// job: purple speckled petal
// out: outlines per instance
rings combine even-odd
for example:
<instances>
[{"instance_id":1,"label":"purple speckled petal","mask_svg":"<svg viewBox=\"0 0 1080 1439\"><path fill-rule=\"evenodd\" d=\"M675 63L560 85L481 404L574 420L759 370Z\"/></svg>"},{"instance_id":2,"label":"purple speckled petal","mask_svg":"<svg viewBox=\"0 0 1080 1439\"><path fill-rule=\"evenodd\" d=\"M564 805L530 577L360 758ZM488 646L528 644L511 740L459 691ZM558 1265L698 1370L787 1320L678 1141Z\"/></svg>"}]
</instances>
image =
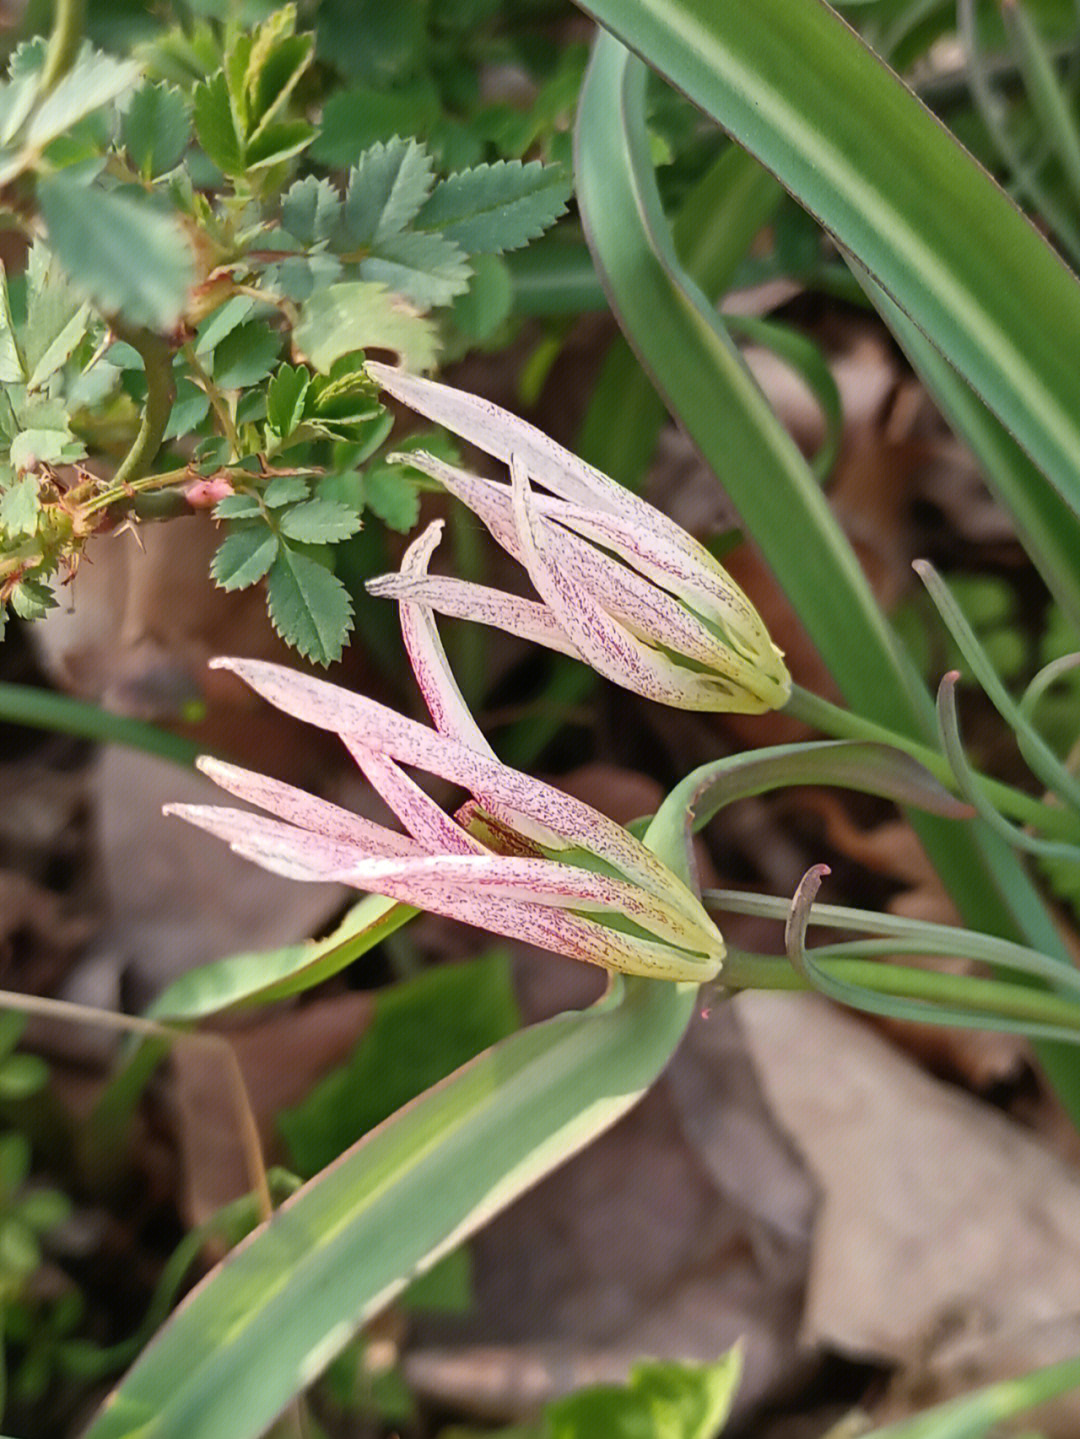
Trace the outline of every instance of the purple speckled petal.
<instances>
[{"instance_id":1,"label":"purple speckled petal","mask_svg":"<svg viewBox=\"0 0 1080 1439\"><path fill-rule=\"evenodd\" d=\"M270 703L315 726L342 735L353 735L362 746L387 754L401 764L417 767L463 787L494 814L503 809L526 815L567 844L579 846L604 859L625 876L676 905L696 921L701 909L699 902L655 856L623 828L580 801L443 736L366 697L350 693L323 680L265 661L227 658L211 660L211 667L231 670Z\"/></svg>"},{"instance_id":2,"label":"purple speckled petal","mask_svg":"<svg viewBox=\"0 0 1080 1439\"><path fill-rule=\"evenodd\" d=\"M614 514L635 514L635 508L626 503L635 499L630 492L564 448L534 426L489 401L445 385L423 379L396 368L370 361L364 367L382 388L429 419L441 424L492 456L508 464L511 452L518 453L532 476L558 496L586 506L598 505ZM647 511L652 508L638 501Z\"/></svg>"},{"instance_id":3,"label":"purple speckled petal","mask_svg":"<svg viewBox=\"0 0 1080 1439\"><path fill-rule=\"evenodd\" d=\"M422 876L436 873L449 886L475 890L509 900L539 902L559 908L594 910L619 914L659 938L690 951L723 953L722 939L711 920L693 925L678 909L633 884L572 865L539 858L512 856L493 856L488 851L480 855L438 855L430 866L425 860L410 861L400 869L402 875ZM349 883L352 869L341 876Z\"/></svg>"},{"instance_id":4,"label":"purple speckled petal","mask_svg":"<svg viewBox=\"0 0 1080 1439\"><path fill-rule=\"evenodd\" d=\"M209 805L173 804L164 807L164 814L181 818L227 842L233 849L249 858L257 856L257 862L288 878L318 882L340 879L340 875L363 861L364 853L357 846L337 841L249 811ZM413 862L393 858L390 863Z\"/></svg>"},{"instance_id":5,"label":"purple speckled petal","mask_svg":"<svg viewBox=\"0 0 1080 1439\"><path fill-rule=\"evenodd\" d=\"M580 653L594 669L613 681L660 703L682 708L705 709L721 707L731 688L717 675L691 671L643 641L596 602L596 597L573 566L552 559L550 553L555 543L531 502L531 492L525 468L514 455L511 459L514 513L530 579Z\"/></svg>"},{"instance_id":6,"label":"purple speckled petal","mask_svg":"<svg viewBox=\"0 0 1080 1439\"><path fill-rule=\"evenodd\" d=\"M581 658L549 609L541 603L525 599L485 586L444 576L419 577L394 572L367 581L365 587L370 595L399 601L414 600L440 614L487 625L531 642L537 643L575 658Z\"/></svg>"},{"instance_id":7,"label":"purple speckled petal","mask_svg":"<svg viewBox=\"0 0 1080 1439\"><path fill-rule=\"evenodd\" d=\"M628 973L699 982L716 976L723 956L722 942L703 931L703 953L686 953L661 942L620 933L590 919L539 903L502 897L477 882L478 872L489 873L507 862L498 856L406 859L358 859L350 864L348 848L277 821L243 811L200 805L174 805L165 810L225 840L236 853L288 878L309 881L334 880L569 956ZM463 875L447 876L447 863L466 869Z\"/></svg>"},{"instance_id":8,"label":"purple speckled petal","mask_svg":"<svg viewBox=\"0 0 1080 1439\"><path fill-rule=\"evenodd\" d=\"M389 757L375 751L357 740L355 736L342 735L343 741L369 782L427 854L487 854L485 847L460 826L437 805L434 800Z\"/></svg>"},{"instance_id":9,"label":"purple speckled petal","mask_svg":"<svg viewBox=\"0 0 1080 1439\"><path fill-rule=\"evenodd\" d=\"M202 756L197 762L198 768L223 789L236 797L258 806L290 824L336 841L355 846L362 852L375 855L422 856L430 852L409 837L282 782L232 765L209 756Z\"/></svg>"},{"instance_id":10,"label":"purple speckled petal","mask_svg":"<svg viewBox=\"0 0 1080 1439\"><path fill-rule=\"evenodd\" d=\"M431 608L413 600L401 600L399 610L403 638L417 682L436 728L440 733L493 757L494 753L469 711L448 663ZM444 522L440 519L432 524L406 549L401 566L402 577L423 581L431 555L441 538Z\"/></svg>"},{"instance_id":11,"label":"purple speckled petal","mask_svg":"<svg viewBox=\"0 0 1080 1439\"><path fill-rule=\"evenodd\" d=\"M508 861L500 857L447 860L366 860L334 877L345 883L499 934L626 973L701 982L716 976L725 951L718 932L696 934L700 950L677 948L663 941L628 934L551 904L515 898L516 886L510 883L507 895L501 894L498 872ZM517 862L544 866L548 862L531 860Z\"/></svg>"},{"instance_id":12,"label":"purple speckled petal","mask_svg":"<svg viewBox=\"0 0 1080 1439\"><path fill-rule=\"evenodd\" d=\"M748 676L741 682L769 708L785 703L791 684L781 657L751 602L704 547L668 517L515 415L481 398L371 361L366 368L394 396L507 464L515 452L532 478L570 506L562 521L579 534L613 549L644 575L680 597L721 630L748 665ZM500 544L506 540L489 524Z\"/></svg>"},{"instance_id":13,"label":"purple speckled petal","mask_svg":"<svg viewBox=\"0 0 1080 1439\"><path fill-rule=\"evenodd\" d=\"M737 681L759 682L758 670L653 579L676 588L669 571L653 563L649 578L591 545L582 535L598 539L634 562L624 541L626 528L617 518L587 512L564 501L533 492L532 500L536 513L559 526L553 541L562 568L575 572L584 591L640 637L663 637L664 646ZM527 564L514 521L510 486L473 476L421 451L399 457L430 475L476 513L499 544L520 563ZM382 577L368 584L369 593L387 595L401 592L392 590L393 577ZM760 621L739 589L729 581L732 594L740 597L764 635ZM726 576L702 548L702 554L725 581ZM694 591L703 610L708 597ZM726 618L737 619L739 611L734 607Z\"/></svg>"}]
</instances>

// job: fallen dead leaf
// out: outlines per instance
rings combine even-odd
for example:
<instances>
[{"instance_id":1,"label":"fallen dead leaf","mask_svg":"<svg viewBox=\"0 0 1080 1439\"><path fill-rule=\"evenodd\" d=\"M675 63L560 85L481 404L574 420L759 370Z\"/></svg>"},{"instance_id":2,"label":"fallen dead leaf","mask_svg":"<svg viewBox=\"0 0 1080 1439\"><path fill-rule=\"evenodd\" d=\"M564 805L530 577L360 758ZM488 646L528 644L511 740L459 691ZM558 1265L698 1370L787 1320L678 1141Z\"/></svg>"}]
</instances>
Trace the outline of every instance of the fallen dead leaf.
<instances>
[{"instance_id":1,"label":"fallen dead leaf","mask_svg":"<svg viewBox=\"0 0 1080 1439\"><path fill-rule=\"evenodd\" d=\"M901 1380L924 1403L1074 1351L1080 1310L1080 1174L1047 1151L1031 1134L965 1093L928 1076L862 1022L815 996L747 993L733 1002L768 1104L821 1189L802 1332L804 1342L900 1365ZM1063 1399L1043 1425L1048 1439L1072 1439L1080 1429L1080 1395Z\"/></svg>"},{"instance_id":2,"label":"fallen dead leaf","mask_svg":"<svg viewBox=\"0 0 1080 1439\"><path fill-rule=\"evenodd\" d=\"M243 1027L216 1028L225 1035L236 1054L269 1164L280 1161L282 1154L274 1123L279 1112L298 1103L327 1072L345 1061L371 1019L372 999L366 994L342 994L331 999L317 1000L298 1009L276 1010ZM202 1045L179 1043L172 1054L173 1094L176 1111L183 1186L182 1213L189 1227L203 1223L223 1205L250 1191L251 1183L241 1143L237 1092L224 1057Z\"/></svg>"}]
</instances>

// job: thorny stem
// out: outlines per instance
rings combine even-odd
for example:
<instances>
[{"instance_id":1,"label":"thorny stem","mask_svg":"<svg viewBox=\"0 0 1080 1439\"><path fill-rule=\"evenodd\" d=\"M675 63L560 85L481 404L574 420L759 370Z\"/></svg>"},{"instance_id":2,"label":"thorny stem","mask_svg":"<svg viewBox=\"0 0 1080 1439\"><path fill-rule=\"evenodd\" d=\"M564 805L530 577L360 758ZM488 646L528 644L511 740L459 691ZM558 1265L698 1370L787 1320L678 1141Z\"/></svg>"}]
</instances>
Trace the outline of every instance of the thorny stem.
<instances>
[{"instance_id":1,"label":"thorny stem","mask_svg":"<svg viewBox=\"0 0 1080 1439\"><path fill-rule=\"evenodd\" d=\"M71 68L76 58L82 42L85 0L55 0L54 20L42 75L41 90L43 94L48 94Z\"/></svg>"},{"instance_id":2,"label":"thorny stem","mask_svg":"<svg viewBox=\"0 0 1080 1439\"><path fill-rule=\"evenodd\" d=\"M147 394L141 424L130 449L113 476L112 485L122 490L144 475L159 451L171 414L176 392L171 347L162 337L142 327L129 325L120 319L113 319L111 327L114 334L137 351L143 360L147 386Z\"/></svg>"}]
</instances>

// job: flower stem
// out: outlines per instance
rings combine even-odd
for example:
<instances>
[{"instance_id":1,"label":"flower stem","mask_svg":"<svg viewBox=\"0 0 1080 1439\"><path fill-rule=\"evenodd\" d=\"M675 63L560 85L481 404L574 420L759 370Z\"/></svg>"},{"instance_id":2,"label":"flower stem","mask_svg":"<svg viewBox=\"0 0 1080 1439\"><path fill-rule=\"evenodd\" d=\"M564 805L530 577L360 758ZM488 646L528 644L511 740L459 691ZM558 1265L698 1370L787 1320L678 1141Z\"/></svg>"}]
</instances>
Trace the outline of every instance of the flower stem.
<instances>
[{"instance_id":1,"label":"flower stem","mask_svg":"<svg viewBox=\"0 0 1080 1439\"><path fill-rule=\"evenodd\" d=\"M1052 1025L1075 1030L1080 1036L1080 1003L1046 991L997 980L949 973L863 959L828 957L827 950L815 951L816 963L834 978L880 995L924 1001L928 1004L968 1010L975 1024L984 1019L986 1028L993 1028L995 1019L1012 1020L1018 1025ZM755 989L810 992L814 987L809 980L795 971L786 958L757 954L729 948L722 970L722 984L729 990Z\"/></svg>"},{"instance_id":2,"label":"flower stem","mask_svg":"<svg viewBox=\"0 0 1080 1439\"><path fill-rule=\"evenodd\" d=\"M793 685L791 698L784 708L785 712L834 738L882 742L903 751L919 762L953 793L957 792L956 778L946 757L939 752L906 736L831 703L797 685ZM1019 823L1030 824L1046 835L1065 839L1080 840L1080 819L1071 810L1055 805L1050 805L1000 781L980 774L979 782L984 792L998 810Z\"/></svg>"}]
</instances>

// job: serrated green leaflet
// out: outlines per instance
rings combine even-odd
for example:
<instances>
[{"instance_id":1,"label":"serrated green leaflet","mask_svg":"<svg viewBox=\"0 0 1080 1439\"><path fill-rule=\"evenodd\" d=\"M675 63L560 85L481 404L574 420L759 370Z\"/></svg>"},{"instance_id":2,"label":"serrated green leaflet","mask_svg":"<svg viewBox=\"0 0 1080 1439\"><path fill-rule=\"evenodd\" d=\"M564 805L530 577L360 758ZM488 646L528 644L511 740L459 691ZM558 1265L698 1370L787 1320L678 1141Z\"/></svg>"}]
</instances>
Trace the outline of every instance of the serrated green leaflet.
<instances>
[{"instance_id":1,"label":"serrated green leaflet","mask_svg":"<svg viewBox=\"0 0 1080 1439\"><path fill-rule=\"evenodd\" d=\"M213 378L218 387L224 390L246 389L254 385L272 372L281 348L282 336L259 320L251 320L234 327L216 346L213 353Z\"/></svg>"},{"instance_id":2,"label":"serrated green leaflet","mask_svg":"<svg viewBox=\"0 0 1080 1439\"><path fill-rule=\"evenodd\" d=\"M306 498L308 493L308 484L302 477L295 475L280 475L273 478L267 486L262 495L263 503L270 508L277 508Z\"/></svg>"},{"instance_id":3,"label":"serrated green leaflet","mask_svg":"<svg viewBox=\"0 0 1080 1439\"><path fill-rule=\"evenodd\" d=\"M0 526L11 536L31 535L36 531L39 511L37 482L30 475L17 480L0 494Z\"/></svg>"},{"instance_id":4,"label":"serrated green leaflet","mask_svg":"<svg viewBox=\"0 0 1080 1439\"><path fill-rule=\"evenodd\" d=\"M28 143L36 149L42 149L54 138L69 130L83 117L120 96L138 81L140 67L132 61L120 61L84 45L76 62L59 81L34 113L27 130Z\"/></svg>"},{"instance_id":5,"label":"serrated green leaflet","mask_svg":"<svg viewBox=\"0 0 1080 1439\"><path fill-rule=\"evenodd\" d=\"M340 657L347 636L352 627L352 605L348 593L332 572L316 561L283 544L269 572L267 591L268 611L276 632L304 656L321 665L328 665Z\"/></svg>"},{"instance_id":6,"label":"serrated green leaflet","mask_svg":"<svg viewBox=\"0 0 1080 1439\"><path fill-rule=\"evenodd\" d=\"M285 229L302 244L312 246L328 242L335 234L340 220L342 202L334 186L328 180L309 176L294 184L285 194L282 204L282 223Z\"/></svg>"},{"instance_id":7,"label":"serrated green leaflet","mask_svg":"<svg viewBox=\"0 0 1080 1439\"><path fill-rule=\"evenodd\" d=\"M359 272L362 278L380 283L405 296L423 309L444 305L467 288L472 269L466 256L457 245L438 234L404 233L374 242L370 254L360 263Z\"/></svg>"},{"instance_id":8,"label":"serrated green leaflet","mask_svg":"<svg viewBox=\"0 0 1080 1439\"><path fill-rule=\"evenodd\" d=\"M194 92L194 121L197 138L204 152L223 173L234 176L242 173L244 165L243 147L234 122L227 83L223 73L219 72L207 81L197 86Z\"/></svg>"},{"instance_id":9,"label":"serrated green leaflet","mask_svg":"<svg viewBox=\"0 0 1080 1439\"><path fill-rule=\"evenodd\" d=\"M419 496L416 486L408 481L397 468L389 466L374 466L363 475L363 486L365 505L391 528L403 533L407 532L415 526L419 517Z\"/></svg>"},{"instance_id":10,"label":"serrated green leaflet","mask_svg":"<svg viewBox=\"0 0 1080 1439\"><path fill-rule=\"evenodd\" d=\"M121 140L134 166L145 179L152 179L174 168L182 159L193 132L188 103L182 91L168 84L148 84L142 86L135 92L122 116L120 131Z\"/></svg>"},{"instance_id":11,"label":"serrated green leaflet","mask_svg":"<svg viewBox=\"0 0 1080 1439\"><path fill-rule=\"evenodd\" d=\"M307 147L318 132L316 128L305 120L296 119L269 126L248 142L244 150L244 165L246 171L253 172L270 167L294 156Z\"/></svg>"},{"instance_id":12,"label":"serrated green leaflet","mask_svg":"<svg viewBox=\"0 0 1080 1439\"><path fill-rule=\"evenodd\" d=\"M268 429L277 437L283 439L293 433L303 418L305 402L310 382L310 373L304 368L284 364L278 369L267 388L267 408L266 421Z\"/></svg>"},{"instance_id":13,"label":"serrated green leaflet","mask_svg":"<svg viewBox=\"0 0 1080 1439\"><path fill-rule=\"evenodd\" d=\"M376 241L398 234L414 219L427 197L433 182L433 162L426 149L415 141L396 137L387 143L376 145L366 152L350 173L343 217L343 248L365 247Z\"/></svg>"},{"instance_id":14,"label":"serrated green leaflet","mask_svg":"<svg viewBox=\"0 0 1080 1439\"><path fill-rule=\"evenodd\" d=\"M361 524L360 517L346 505L324 498L315 498L286 511L281 518L281 531L288 538L298 542L320 544L337 542L346 539L359 529Z\"/></svg>"},{"instance_id":15,"label":"serrated green leaflet","mask_svg":"<svg viewBox=\"0 0 1080 1439\"><path fill-rule=\"evenodd\" d=\"M571 188L569 179L560 167L534 161L522 166L521 161L501 161L494 164L482 165L440 181L416 218L417 230L437 231L469 253L498 253L520 247L538 236L564 212Z\"/></svg>"},{"instance_id":16,"label":"serrated green leaflet","mask_svg":"<svg viewBox=\"0 0 1080 1439\"><path fill-rule=\"evenodd\" d=\"M175 325L181 315L193 277L193 258L179 223L128 196L76 183L63 172L40 179L37 196L49 231L49 243L73 282L107 314L118 312L133 323L164 331Z\"/></svg>"},{"instance_id":17,"label":"serrated green leaflet","mask_svg":"<svg viewBox=\"0 0 1080 1439\"><path fill-rule=\"evenodd\" d=\"M279 539L262 524L252 523L229 534L215 553L211 566L211 576L220 588L227 591L243 589L257 582L265 576L278 553Z\"/></svg>"},{"instance_id":18,"label":"serrated green leaflet","mask_svg":"<svg viewBox=\"0 0 1080 1439\"><path fill-rule=\"evenodd\" d=\"M335 284L317 292L303 305L300 319L293 332L294 345L319 371L327 372L335 360L358 349L373 347L397 351L408 370L419 371L431 369L437 353L436 330L429 320L409 312L383 285L362 281Z\"/></svg>"}]
</instances>

